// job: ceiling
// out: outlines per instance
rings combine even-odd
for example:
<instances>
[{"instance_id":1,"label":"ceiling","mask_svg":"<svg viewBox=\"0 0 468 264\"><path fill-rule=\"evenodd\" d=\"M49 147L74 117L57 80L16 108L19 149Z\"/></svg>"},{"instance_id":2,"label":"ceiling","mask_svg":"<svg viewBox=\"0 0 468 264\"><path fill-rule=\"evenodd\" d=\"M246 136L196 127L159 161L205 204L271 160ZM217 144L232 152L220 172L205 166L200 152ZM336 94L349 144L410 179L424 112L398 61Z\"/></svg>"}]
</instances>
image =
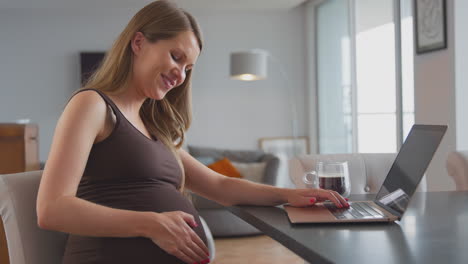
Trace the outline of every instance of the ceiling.
<instances>
[{"instance_id":1,"label":"ceiling","mask_svg":"<svg viewBox=\"0 0 468 264\"><path fill-rule=\"evenodd\" d=\"M91 8L139 8L152 1L153 0L0 0L0 8ZM299 5L308 0L174 0L179 6L189 10L205 10L209 9L224 10L248 10L271 9L289 9Z\"/></svg>"}]
</instances>

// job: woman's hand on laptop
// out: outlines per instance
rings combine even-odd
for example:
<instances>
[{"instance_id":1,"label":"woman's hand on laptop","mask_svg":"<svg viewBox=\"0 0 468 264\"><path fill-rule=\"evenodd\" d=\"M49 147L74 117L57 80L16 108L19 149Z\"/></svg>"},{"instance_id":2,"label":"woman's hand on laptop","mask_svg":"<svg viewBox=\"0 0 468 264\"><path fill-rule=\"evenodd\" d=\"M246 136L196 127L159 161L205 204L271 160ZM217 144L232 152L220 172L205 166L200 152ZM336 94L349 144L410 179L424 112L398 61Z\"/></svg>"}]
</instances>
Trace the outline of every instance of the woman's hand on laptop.
<instances>
[{"instance_id":1,"label":"woman's hand on laptop","mask_svg":"<svg viewBox=\"0 0 468 264\"><path fill-rule=\"evenodd\" d=\"M288 189L287 195L287 200L290 205L296 207L304 207L313 205L318 202L330 201L334 203L338 208L349 208L348 199L343 197L337 192L332 190L318 189Z\"/></svg>"}]
</instances>

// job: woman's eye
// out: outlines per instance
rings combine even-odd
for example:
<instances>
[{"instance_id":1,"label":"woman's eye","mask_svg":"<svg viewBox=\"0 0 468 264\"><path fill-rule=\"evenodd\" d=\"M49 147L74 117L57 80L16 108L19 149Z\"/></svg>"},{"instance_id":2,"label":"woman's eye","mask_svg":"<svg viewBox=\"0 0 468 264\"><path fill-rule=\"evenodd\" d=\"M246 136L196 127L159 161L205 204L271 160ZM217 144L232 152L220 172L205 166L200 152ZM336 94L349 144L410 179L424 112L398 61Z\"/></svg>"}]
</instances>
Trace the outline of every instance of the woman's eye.
<instances>
[{"instance_id":1,"label":"woman's eye","mask_svg":"<svg viewBox=\"0 0 468 264\"><path fill-rule=\"evenodd\" d=\"M176 61L180 60L179 59L179 57L175 56L177 55L171 54L172 59Z\"/></svg>"}]
</instances>

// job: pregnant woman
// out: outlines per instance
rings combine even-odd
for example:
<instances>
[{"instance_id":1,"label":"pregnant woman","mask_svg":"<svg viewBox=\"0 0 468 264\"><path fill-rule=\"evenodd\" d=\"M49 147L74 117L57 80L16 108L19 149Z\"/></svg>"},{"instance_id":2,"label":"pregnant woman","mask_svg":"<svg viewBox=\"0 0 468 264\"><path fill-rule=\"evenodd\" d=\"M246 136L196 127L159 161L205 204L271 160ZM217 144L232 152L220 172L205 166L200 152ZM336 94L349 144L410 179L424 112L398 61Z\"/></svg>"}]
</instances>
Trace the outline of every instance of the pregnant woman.
<instances>
[{"instance_id":1,"label":"pregnant woman","mask_svg":"<svg viewBox=\"0 0 468 264\"><path fill-rule=\"evenodd\" d=\"M202 49L202 40L199 27L192 16L169 1L162 0L150 3L134 16L109 50L99 68L82 89L72 96L58 121L47 163L43 173L37 200L38 223L41 228L69 233L63 264L94 263L137 263L141 264L208 263L209 257L205 234L197 212L184 194L187 189L224 205L244 204L261 205L276 205L288 203L294 206L308 206L320 200L330 200L339 205L346 206L346 201L337 193L325 190L303 189L283 189L224 176L209 169L180 148L191 122L191 77L193 68Z\"/></svg>"}]
</instances>

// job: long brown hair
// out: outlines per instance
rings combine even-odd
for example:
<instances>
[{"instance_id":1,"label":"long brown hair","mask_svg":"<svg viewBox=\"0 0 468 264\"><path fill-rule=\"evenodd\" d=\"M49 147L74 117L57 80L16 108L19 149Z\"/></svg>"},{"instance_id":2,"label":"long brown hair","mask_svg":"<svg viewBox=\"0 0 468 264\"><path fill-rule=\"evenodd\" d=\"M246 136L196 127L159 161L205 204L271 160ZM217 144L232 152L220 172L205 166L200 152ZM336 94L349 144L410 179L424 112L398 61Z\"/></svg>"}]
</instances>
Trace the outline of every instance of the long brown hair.
<instances>
[{"instance_id":1,"label":"long brown hair","mask_svg":"<svg viewBox=\"0 0 468 264\"><path fill-rule=\"evenodd\" d=\"M135 14L126 27L116 40L111 48L107 53L100 66L84 85L83 89L90 88L97 89L112 94L118 94L127 88L132 77L133 53L131 46L132 39L137 32L141 32L149 42L153 43L159 40L175 38L179 33L189 31L193 32L198 42L201 51L203 45L200 28L192 15L177 6L172 2L167 0L159 0L149 4ZM166 94L162 100L146 99L141 108L139 114L150 134L160 140L173 152L183 172L183 167L176 150L181 147L185 138L185 133L190 126L192 118L191 105L191 70L189 70L183 83ZM184 172L180 188L182 191L185 181Z\"/></svg>"}]
</instances>

